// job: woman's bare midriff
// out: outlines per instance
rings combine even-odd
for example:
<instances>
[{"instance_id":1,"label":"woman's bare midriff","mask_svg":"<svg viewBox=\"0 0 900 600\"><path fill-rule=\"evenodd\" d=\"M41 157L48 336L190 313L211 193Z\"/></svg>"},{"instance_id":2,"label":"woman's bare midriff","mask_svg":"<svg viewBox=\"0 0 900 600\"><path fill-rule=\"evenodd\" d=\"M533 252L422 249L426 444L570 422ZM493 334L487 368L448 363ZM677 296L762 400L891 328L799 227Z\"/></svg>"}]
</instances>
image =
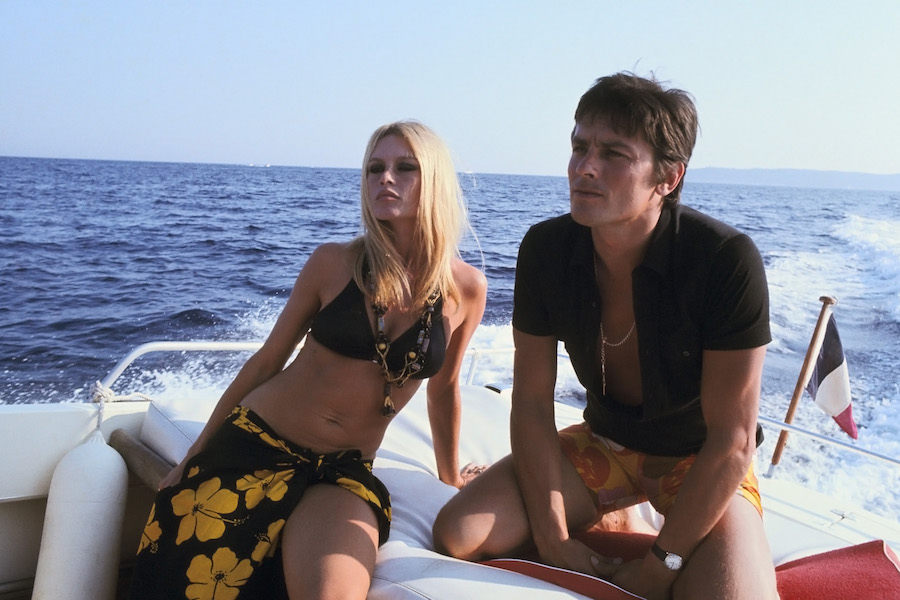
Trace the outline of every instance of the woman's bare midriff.
<instances>
[{"instance_id":1,"label":"woman's bare midriff","mask_svg":"<svg viewBox=\"0 0 900 600\"><path fill-rule=\"evenodd\" d=\"M249 393L241 402L265 420L282 438L317 452L324 453L350 449L359 449L364 457L372 458L380 444L391 419L382 415L384 381L378 366L370 361L348 358L323 347L308 335L306 342L296 358L288 367ZM401 388L392 387L392 401L398 411L404 406L418 387L420 381L410 380Z\"/></svg>"}]
</instances>

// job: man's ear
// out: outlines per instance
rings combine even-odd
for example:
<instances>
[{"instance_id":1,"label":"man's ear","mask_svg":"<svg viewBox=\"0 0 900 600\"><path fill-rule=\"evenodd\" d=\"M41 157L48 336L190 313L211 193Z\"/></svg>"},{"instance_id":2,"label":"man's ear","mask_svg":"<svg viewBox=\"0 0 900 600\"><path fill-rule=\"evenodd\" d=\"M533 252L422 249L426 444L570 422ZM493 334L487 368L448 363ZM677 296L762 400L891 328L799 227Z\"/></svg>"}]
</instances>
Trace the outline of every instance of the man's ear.
<instances>
[{"instance_id":1,"label":"man's ear","mask_svg":"<svg viewBox=\"0 0 900 600\"><path fill-rule=\"evenodd\" d=\"M659 182L656 189L660 196L665 197L675 190L684 175L686 168L684 164L680 162L671 165L664 170L662 181Z\"/></svg>"}]
</instances>

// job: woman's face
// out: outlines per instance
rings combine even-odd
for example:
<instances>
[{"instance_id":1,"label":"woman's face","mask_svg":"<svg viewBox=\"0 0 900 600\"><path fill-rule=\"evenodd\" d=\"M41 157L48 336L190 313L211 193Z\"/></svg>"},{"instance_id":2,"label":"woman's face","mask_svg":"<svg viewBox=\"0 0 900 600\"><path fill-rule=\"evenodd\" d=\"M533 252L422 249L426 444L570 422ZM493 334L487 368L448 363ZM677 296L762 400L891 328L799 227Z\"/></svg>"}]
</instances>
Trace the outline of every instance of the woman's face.
<instances>
[{"instance_id":1,"label":"woman's face","mask_svg":"<svg viewBox=\"0 0 900 600\"><path fill-rule=\"evenodd\" d=\"M421 177L420 166L409 145L401 136L389 135L378 141L366 166L366 183L370 208L375 218L381 221L416 220L421 190Z\"/></svg>"}]
</instances>

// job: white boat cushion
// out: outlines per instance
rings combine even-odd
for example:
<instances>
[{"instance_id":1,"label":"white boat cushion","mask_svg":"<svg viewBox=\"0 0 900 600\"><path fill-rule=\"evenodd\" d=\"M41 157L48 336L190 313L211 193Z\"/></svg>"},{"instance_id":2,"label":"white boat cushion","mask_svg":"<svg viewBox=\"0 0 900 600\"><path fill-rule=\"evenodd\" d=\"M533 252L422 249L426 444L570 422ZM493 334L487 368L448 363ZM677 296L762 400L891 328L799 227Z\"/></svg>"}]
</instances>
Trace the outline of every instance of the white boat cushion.
<instances>
[{"instance_id":1,"label":"white boat cushion","mask_svg":"<svg viewBox=\"0 0 900 600\"><path fill-rule=\"evenodd\" d=\"M425 386L422 386L407 406L399 413L390 426L374 463L374 471L391 492L393 515L390 539L380 550L369 595L370 600L385 599L429 598L434 600L485 597L500 600L526 597L537 600L585 598L554 585L515 573L450 558L432 551L431 527L437 513L456 490L438 480L426 405ZM478 386L462 386L463 414L459 453L461 463L490 464L509 453L509 396ZM141 430L142 441L173 464L181 460L201 430L216 402L210 401L191 402L167 399L153 401ZM557 403L557 426L561 427L581 421L581 410Z\"/></svg>"},{"instance_id":2,"label":"white boat cushion","mask_svg":"<svg viewBox=\"0 0 900 600\"><path fill-rule=\"evenodd\" d=\"M432 551L431 527L437 513L456 490L437 479L435 462L423 386L390 426L375 461L374 471L392 493L393 519L390 538L380 549L369 595L369 600L488 598L492 600L574 598L585 597L547 583L512 572L453 559ZM776 564L826 549L836 548L878 537L878 531L856 532L853 519L840 519L823 527L822 516L833 501L800 488L787 490L788 483L765 479L763 500L766 511L765 521ZM510 402L508 391L500 394L479 386L462 386L463 414L459 453L461 463L489 464L509 453L509 435L508 426ZM215 404L215 400L185 401L153 400L143 424L141 440L172 463L179 462L203 427ZM581 410L557 402L556 409L557 428L581 421ZM645 502L639 508L643 517L658 528L663 519Z\"/></svg>"},{"instance_id":3,"label":"white boat cushion","mask_svg":"<svg viewBox=\"0 0 900 600\"><path fill-rule=\"evenodd\" d=\"M189 401L182 399L154 399L150 404L141 428L140 437L141 441L173 465L181 461L202 430L215 405L215 401Z\"/></svg>"}]
</instances>

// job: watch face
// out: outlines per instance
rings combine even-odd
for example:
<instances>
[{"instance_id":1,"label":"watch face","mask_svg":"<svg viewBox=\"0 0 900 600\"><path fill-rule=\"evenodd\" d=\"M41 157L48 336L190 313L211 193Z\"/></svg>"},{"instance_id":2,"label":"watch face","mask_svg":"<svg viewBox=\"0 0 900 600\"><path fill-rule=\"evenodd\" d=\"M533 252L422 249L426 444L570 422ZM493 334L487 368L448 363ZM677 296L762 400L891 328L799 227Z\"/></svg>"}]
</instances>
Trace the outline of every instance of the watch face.
<instances>
[{"instance_id":1,"label":"watch face","mask_svg":"<svg viewBox=\"0 0 900 600\"><path fill-rule=\"evenodd\" d=\"M682 558L677 555L669 553L666 557L664 562L667 567L671 570L677 570L681 569L682 565Z\"/></svg>"}]
</instances>

